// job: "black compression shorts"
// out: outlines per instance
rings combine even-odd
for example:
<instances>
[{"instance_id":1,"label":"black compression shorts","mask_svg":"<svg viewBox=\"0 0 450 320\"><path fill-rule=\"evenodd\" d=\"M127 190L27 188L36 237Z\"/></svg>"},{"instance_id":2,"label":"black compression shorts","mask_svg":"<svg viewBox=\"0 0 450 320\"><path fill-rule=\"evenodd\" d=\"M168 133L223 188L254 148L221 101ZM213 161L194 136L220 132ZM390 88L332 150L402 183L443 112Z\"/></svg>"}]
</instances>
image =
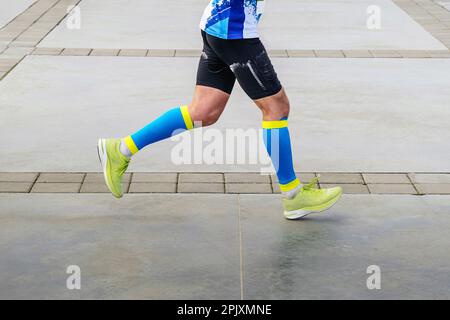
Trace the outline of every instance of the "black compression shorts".
<instances>
[{"instance_id":1,"label":"black compression shorts","mask_svg":"<svg viewBox=\"0 0 450 320\"><path fill-rule=\"evenodd\" d=\"M268 55L261 41L257 38L252 39L226 40L212 36L202 31L203 43L204 47L200 60L197 75L197 85L212 87L231 94L236 78L242 88L251 99L255 100L270 96L280 92L282 87Z\"/></svg>"}]
</instances>

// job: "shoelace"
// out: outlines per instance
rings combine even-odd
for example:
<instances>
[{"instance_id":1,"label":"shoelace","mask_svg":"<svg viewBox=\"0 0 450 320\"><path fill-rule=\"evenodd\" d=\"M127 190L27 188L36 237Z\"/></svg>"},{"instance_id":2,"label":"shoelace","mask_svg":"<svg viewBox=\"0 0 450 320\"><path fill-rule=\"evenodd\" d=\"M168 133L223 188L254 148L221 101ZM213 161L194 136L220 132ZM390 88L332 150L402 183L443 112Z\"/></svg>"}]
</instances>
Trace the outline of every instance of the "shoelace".
<instances>
[{"instance_id":1,"label":"shoelace","mask_svg":"<svg viewBox=\"0 0 450 320\"><path fill-rule=\"evenodd\" d=\"M303 184L303 189L306 190L315 190L317 189L317 185L319 181L319 177L315 177L313 178L312 178L310 182L308 184L304 185Z\"/></svg>"},{"instance_id":2,"label":"shoelace","mask_svg":"<svg viewBox=\"0 0 450 320\"><path fill-rule=\"evenodd\" d=\"M120 165L117 169L117 171L121 177L124 174L128 167L130 160L128 159Z\"/></svg>"},{"instance_id":3,"label":"shoelace","mask_svg":"<svg viewBox=\"0 0 450 320\"><path fill-rule=\"evenodd\" d=\"M116 171L121 177L124 174L128 167L130 160L131 159L124 159L124 163L123 161L117 168ZM118 144L116 147L116 152L120 153L119 146Z\"/></svg>"}]
</instances>

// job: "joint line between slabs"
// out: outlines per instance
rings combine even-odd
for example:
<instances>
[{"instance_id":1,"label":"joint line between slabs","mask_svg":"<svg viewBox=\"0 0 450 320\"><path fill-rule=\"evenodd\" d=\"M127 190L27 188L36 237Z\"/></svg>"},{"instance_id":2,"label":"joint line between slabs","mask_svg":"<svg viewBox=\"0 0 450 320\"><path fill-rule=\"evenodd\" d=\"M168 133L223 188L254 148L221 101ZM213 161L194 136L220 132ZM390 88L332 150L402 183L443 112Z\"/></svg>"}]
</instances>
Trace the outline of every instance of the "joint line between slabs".
<instances>
[{"instance_id":1,"label":"joint line between slabs","mask_svg":"<svg viewBox=\"0 0 450 320\"><path fill-rule=\"evenodd\" d=\"M239 247L240 267L240 299L244 301L244 268L243 255L242 234L241 212L241 207L240 196L238 193L237 197L238 211L238 222L239 242Z\"/></svg>"}]
</instances>

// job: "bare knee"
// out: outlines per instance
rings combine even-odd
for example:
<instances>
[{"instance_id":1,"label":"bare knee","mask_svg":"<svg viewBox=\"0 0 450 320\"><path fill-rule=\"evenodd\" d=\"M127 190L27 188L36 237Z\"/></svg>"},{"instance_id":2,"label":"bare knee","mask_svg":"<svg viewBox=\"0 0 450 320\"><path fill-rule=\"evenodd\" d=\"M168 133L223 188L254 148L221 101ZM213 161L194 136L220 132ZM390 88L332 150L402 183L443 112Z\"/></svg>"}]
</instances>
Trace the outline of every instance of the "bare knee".
<instances>
[{"instance_id":1,"label":"bare knee","mask_svg":"<svg viewBox=\"0 0 450 320\"><path fill-rule=\"evenodd\" d=\"M230 95L217 89L208 87L200 86L196 86L194 97L192 103L188 106L188 110L193 122L196 123L201 123L202 126L209 126L217 122L223 111L226 105Z\"/></svg>"},{"instance_id":2,"label":"bare knee","mask_svg":"<svg viewBox=\"0 0 450 320\"><path fill-rule=\"evenodd\" d=\"M215 106L217 105L212 104L197 102L193 102L188 106L189 113L193 122L196 123L201 123L201 126L208 126L212 125L218 121L223 110L220 106Z\"/></svg>"},{"instance_id":3,"label":"bare knee","mask_svg":"<svg viewBox=\"0 0 450 320\"><path fill-rule=\"evenodd\" d=\"M263 114L263 119L269 121L275 121L289 116L290 110L290 103L288 98L283 88L280 92L273 96L265 98L255 101L257 105L261 110Z\"/></svg>"}]
</instances>

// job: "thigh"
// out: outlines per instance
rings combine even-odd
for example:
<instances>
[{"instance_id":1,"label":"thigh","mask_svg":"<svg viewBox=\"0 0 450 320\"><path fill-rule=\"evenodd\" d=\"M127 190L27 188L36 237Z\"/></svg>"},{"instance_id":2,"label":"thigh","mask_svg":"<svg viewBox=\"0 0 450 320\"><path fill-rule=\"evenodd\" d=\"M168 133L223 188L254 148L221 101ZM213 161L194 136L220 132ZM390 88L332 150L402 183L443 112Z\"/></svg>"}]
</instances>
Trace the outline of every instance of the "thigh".
<instances>
[{"instance_id":1,"label":"thigh","mask_svg":"<svg viewBox=\"0 0 450 320\"><path fill-rule=\"evenodd\" d=\"M197 79L196 84L199 86L209 87L217 89L229 94L232 92L236 79L234 74L226 63L220 59L220 58L210 46L207 40L206 33L202 30L203 44L203 50L200 59L197 74Z\"/></svg>"},{"instance_id":2,"label":"thigh","mask_svg":"<svg viewBox=\"0 0 450 320\"><path fill-rule=\"evenodd\" d=\"M242 88L252 100L256 100L272 96L280 92L282 87L271 61L263 44L258 38L237 40L226 40L217 38L207 35L207 39L212 49L219 57L223 61L227 64L237 79Z\"/></svg>"},{"instance_id":3,"label":"thigh","mask_svg":"<svg viewBox=\"0 0 450 320\"><path fill-rule=\"evenodd\" d=\"M228 102L230 95L226 93L221 90L207 86L197 85L195 91L193 99L189 107L189 111L193 121L203 121L206 114L210 117L218 119L224 110Z\"/></svg>"}]
</instances>

